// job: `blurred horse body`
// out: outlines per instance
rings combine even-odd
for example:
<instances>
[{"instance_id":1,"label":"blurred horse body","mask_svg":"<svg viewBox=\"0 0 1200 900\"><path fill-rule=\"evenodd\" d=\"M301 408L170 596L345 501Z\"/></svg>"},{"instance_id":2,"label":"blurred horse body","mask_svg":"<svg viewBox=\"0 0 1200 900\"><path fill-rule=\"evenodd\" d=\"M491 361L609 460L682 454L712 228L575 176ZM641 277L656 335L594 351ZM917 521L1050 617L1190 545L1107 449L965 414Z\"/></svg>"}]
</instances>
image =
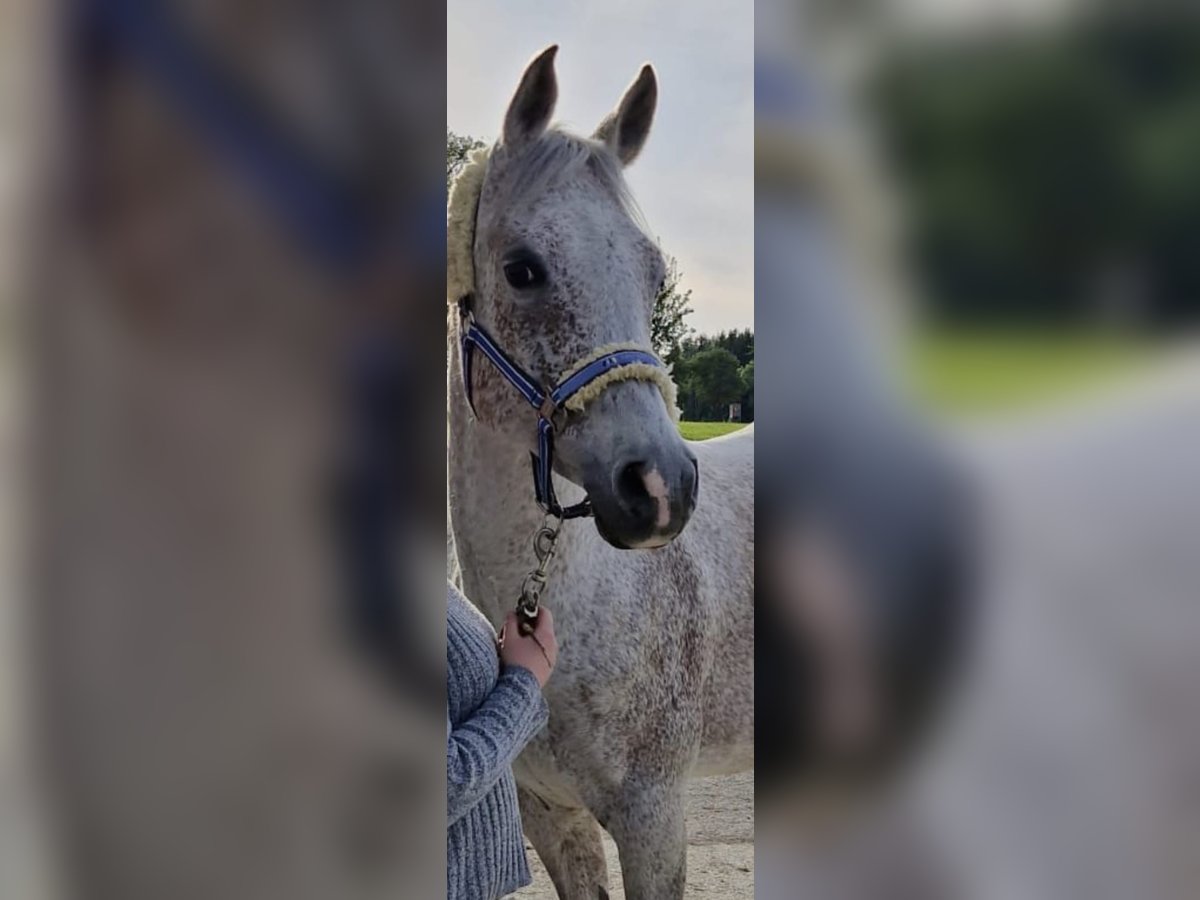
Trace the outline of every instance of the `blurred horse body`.
<instances>
[{"instance_id":1,"label":"blurred horse body","mask_svg":"<svg viewBox=\"0 0 1200 900\"><path fill-rule=\"evenodd\" d=\"M440 759L441 726L372 675L344 638L341 577L327 513L328 483L344 433L346 344L362 325L394 335L411 285L388 268L326 270L316 250L299 253L276 199L260 176L308 153L363 170L363 147L395 155L376 185L390 203L412 194L406 179L417 143L400 127L419 113L388 96L367 96L345 71L345 50L363 66L380 60L379 47L359 44L365 21L372 41L390 34L394 79L415 76L393 60L418 64L424 41L385 4L355 2L331 19L313 10L250 14L240 3L149 4L69 4L104 18L100 31L69 17L64 114L46 145L56 194L47 196L34 316L38 342L35 500L38 504L33 615L40 738L70 896L118 900L371 897L437 893L438 886L413 884L414 860L437 859L444 842L411 824L411 803L442 808L440 761L399 800L404 768ZM263 148L249 141L265 120L242 114L257 105L288 125L279 156L254 173L240 163ZM433 632L426 654L437 660L441 626L435 608L408 621L414 632ZM188 71L183 44L206 64Z\"/></svg>"},{"instance_id":2,"label":"blurred horse body","mask_svg":"<svg viewBox=\"0 0 1200 900\"><path fill-rule=\"evenodd\" d=\"M947 444L908 397L897 364L905 335L895 326L906 318L889 217L862 134L814 72L790 56L763 52L759 67L756 157L756 288L760 313L773 326L757 335L756 419L767 438L756 462L773 487L758 505L765 536L760 544L762 581L757 606L760 663L757 776L769 796L782 796L784 784L803 793L816 784L863 785L907 756L947 688L964 643L975 565L975 522L970 486Z\"/></svg>"}]
</instances>

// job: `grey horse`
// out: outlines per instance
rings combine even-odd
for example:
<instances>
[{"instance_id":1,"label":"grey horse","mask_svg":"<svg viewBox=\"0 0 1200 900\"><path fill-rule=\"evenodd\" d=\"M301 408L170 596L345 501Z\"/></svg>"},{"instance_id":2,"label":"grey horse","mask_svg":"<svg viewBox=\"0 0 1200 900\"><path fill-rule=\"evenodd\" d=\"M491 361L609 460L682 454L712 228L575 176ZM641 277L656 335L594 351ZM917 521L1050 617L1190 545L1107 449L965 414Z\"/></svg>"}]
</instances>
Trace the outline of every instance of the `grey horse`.
<instances>
[{"instance_id":1,"label":"grey horse","mask_svg":"<svg viewBox=\"0 0 1200 900\"><path fill-rule=\"evenodd\" d=\"M566 503L588 493L596 523L565 522L543 601L554 613L562 653L546 691L551 711L549 728L525 750L516 765L525 831L563 898L607 897L608 881L600 828L608 830L618 849L627 898L681 898L687 873L683 792L689 775L733 772L751 766L753 739L753 431L696 445L681 439L657 385L629 379L609 386L558 430L555 461L558 494ZM557 95L553 46L529 64L505 117L502 136L490 153L467 250L474 274L474 316L523 369L548 384L598 347L619 344L649 347L651 311L664 271L662 253L640 225L621 170L639 155L650 130L658 93L655 72L646 65L611 115L586 139L549 127ZM529 459L536 433L534 413L495 368L477 361L473 366L473 413L462 388L456 327L449 340L449 464L451 525L465 594L497 625L501 624L532 561L528 542L543 520L532 494Z\"/></svg>"}]
</instances>

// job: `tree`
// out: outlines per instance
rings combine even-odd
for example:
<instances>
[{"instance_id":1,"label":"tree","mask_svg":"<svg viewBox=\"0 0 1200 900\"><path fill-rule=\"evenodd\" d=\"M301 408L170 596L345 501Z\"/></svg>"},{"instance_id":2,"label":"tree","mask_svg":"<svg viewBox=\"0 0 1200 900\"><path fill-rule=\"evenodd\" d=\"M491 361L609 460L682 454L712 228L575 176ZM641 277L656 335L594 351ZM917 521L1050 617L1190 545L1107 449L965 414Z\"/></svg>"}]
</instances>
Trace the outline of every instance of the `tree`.
<instances>
[{"instance_id":1,"label":"tree","mask_svg":"<svg viewBox=\"0 0 1200 900\"><path fill-rule=\"evenodd\" d=\"M696 353L688 359L684 371L686 379L685 391L695 403L693 414L702 419L717 420L725 418L729 404L740 400L744 393L744 385L737 358L725 348L713 347Z\"/></svg>"},{"instance_id":2,"label":"tree","mask_svg":"<svg viewBox=\"0 0 1200 900\"><path fill-rule=\"evenodd\" d=\"M749 328L740 330L723 331L713 335L689 335L681 341L680 356L689 356L714 347L726 349L736 357L740 365L745 365L754 359L754 334Z\"/></svg>"},{"instance_id":3,"label":"tree","mask_svg":"<svg viewBox=\"0 0 1200 900\"><path fill-rule=\"evenodd\" d=\"M673 362L678 359L681 343L691 330L684 321L691 312L691 289L680 290L681 275L676 258L668 256L666 276L656 298L651 323L651 342L654 349L663 359Z\"/></svg>"},{"instance_id":4,"label":"tree","mask_svg":"<svg viewBox=\"0 0 1200 900\"><path fill-rule=\"evenodd\" d=\"M743 392L741 400L742 408L742 420L748 422L753 421L754 411L754 360L752 359L738 370L742 384Z\"/></svg>"},{"instance_id":5,"label":"tree","mask_svg":"<svg viewBox=\"0 0 1200 900\"><path fill-rule=\"evenodd\" d=\"M731 352L738 360L740 364L744 366L753 362L754 358L754 335L752 329L747 329L729 331L718 335L718 344Z\"/></svg>"},{"instance_id":6,"label":"tree","mask_svg":"<svg viewBox=\"0 0 1200 900\"><path fill-rule=\"evenodd\" d=\"M691 333L682 339L672 359L674 378L679 389L679 403L684 419L694 421L725 420L729 403L740 402L742 420L748 422L754 420L754 332L747 328L708 335ZM727 389L714 392L714 365L723 371L721 377ZM734 397L734 378L727 373L732 367L741 388ZM734 364L730 368L727 357L733 357ZM717 358L723 362L714 363Z\"/></svg>"},{"instance_id":7,"label":"tree","mask_svg":"<svg viewBox=\"0 0 1200 900\"><path fill-rule=\"evenodd\" d=\"M468 135L460 135L448 130L447 135L447 162L446 175L448 188L456 176L467 163L472 152L485 146L483 141Z\"/></svg>"},{"instance_id":8,"label":"tree","mask_svg":"<svg viewBox=\"0 0 1200 900\"><path fill-rule=\"evenodd\" d=\"M874 80L881 134L906 201L908 239L926 317L942 323L1056 325L1089 324L1112 309L1113 294L1148 324L1170 325L1200 321L1200 257L1195 248L1200 219L1200 119L1200 32L1189 10L1142 18L1124 15L1119 4L1097 4L1069 28L1021 32L993 42L936 40L894 49Z\"/></svg>"}]
</instances>

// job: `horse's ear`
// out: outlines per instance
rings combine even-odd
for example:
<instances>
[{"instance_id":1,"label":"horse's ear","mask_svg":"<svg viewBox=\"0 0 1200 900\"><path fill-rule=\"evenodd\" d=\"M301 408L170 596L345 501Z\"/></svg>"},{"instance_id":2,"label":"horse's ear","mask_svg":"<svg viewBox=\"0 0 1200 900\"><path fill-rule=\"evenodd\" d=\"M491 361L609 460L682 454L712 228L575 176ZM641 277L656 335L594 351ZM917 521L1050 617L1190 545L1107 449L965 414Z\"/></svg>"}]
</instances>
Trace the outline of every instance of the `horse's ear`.
<instances>
[{"instance_id":1,"label":"horse's ear","mask_svg":"<svg viewBox=\"0 0 1200 900\"><path fill-rule=\"evenodd\" d=\"M502 140L503 144L510 147L519 147L541 136L548 126L557 98L557 82L554 66L558 45L552 45L540 53L527 67L507 111L504 122Z\"/></svg>"},{"instance_id":2,"label":"horse's ear","mask_svg":"<svg viewBox=\"0 0 1200 900\"><path fill-rule=\"evenodd\" d=\"M657 79L653 68L648 63L641 70L637 78L627 90L616 110L608 115L600 124L593 137L608 144L625 166L631 164L639 154L649 134L657 102Z\"/></svg>"}]
</instances>

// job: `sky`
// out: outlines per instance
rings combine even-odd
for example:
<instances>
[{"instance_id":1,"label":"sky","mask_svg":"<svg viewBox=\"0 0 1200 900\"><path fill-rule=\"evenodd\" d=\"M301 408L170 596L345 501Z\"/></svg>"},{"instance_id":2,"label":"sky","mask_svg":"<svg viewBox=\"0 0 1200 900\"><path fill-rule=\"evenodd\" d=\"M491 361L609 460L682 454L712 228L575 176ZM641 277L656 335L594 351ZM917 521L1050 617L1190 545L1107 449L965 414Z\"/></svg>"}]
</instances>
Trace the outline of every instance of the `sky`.
<instances>
[{"instance_id":1,"label":"sky","mask_svg":"<svg viewBox=\"0 0 1200 900\"><path fill-rule=\"evenodd\" d=\"M618 101L645 61L655 65L660 97L652 130L642 154L625 172L646 219L666 252L676 257L694 310L687 323L701 333L753 326L753 69L754 19L752 3L701 0L448 0L448 128L492 142L527 62L548 44L560 44L556 65L560 92L554 119L577 133L589 134Z\"/></svg>"}]
</instances>

